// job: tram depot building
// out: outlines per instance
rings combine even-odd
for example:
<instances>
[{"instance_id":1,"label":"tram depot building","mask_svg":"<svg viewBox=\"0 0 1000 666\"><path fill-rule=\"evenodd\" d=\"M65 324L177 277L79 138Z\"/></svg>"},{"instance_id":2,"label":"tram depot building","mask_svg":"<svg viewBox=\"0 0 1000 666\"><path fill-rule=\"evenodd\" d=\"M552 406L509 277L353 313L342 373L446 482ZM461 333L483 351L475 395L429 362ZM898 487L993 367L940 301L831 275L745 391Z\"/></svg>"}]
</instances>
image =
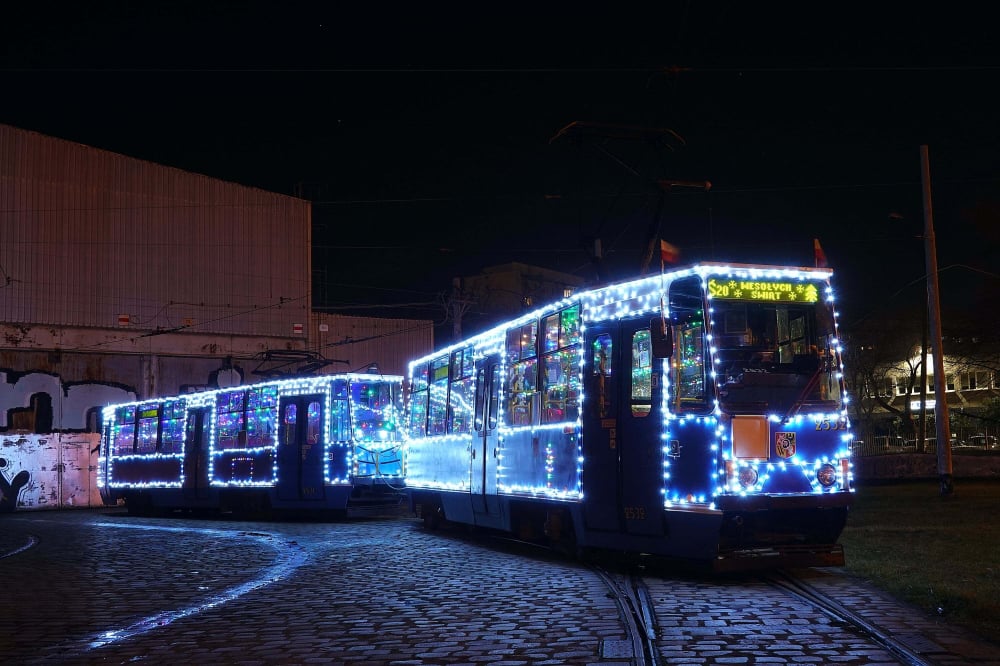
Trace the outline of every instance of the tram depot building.
<instances>
[{"instance_id":1,"label":"tram depot building","mask_svg":"<svg viewBox=\"0 0 1000 666\"><path fill-rule=\"evenodd\" d=\"M376 366L381 373L403 374L407 360L433 348L432 321L330 315L312 311L311 202L195 174L6 125L0 124L0 437L4 438L7 481L18 474L9 442L27 445L31 433L98 433L101 409L108 404L257 381L255 370L267 368L264 358L339 359L320 372L342 372Z\"/></svg>"}]
</instances>

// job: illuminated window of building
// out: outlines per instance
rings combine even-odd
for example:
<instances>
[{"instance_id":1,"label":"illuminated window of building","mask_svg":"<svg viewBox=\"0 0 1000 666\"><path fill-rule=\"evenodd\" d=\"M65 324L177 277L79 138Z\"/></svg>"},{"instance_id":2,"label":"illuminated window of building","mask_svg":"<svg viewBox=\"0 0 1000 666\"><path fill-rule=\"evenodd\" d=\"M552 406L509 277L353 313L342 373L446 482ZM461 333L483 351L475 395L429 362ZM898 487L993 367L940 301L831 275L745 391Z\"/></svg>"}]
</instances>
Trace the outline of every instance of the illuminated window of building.
<instances>
[{"instance_id":1,"label":"illuminated window of building","mask_svg":"<svg viewBox=\"0 0 1000 666\"><path fill-rule=\"evenodd\" d=\"M992 373L984 370L978 370L974 371L969 371L960 373L961 389L962 391L987 389L991 387L992 383Z\"/></svg>"}]
</instances>

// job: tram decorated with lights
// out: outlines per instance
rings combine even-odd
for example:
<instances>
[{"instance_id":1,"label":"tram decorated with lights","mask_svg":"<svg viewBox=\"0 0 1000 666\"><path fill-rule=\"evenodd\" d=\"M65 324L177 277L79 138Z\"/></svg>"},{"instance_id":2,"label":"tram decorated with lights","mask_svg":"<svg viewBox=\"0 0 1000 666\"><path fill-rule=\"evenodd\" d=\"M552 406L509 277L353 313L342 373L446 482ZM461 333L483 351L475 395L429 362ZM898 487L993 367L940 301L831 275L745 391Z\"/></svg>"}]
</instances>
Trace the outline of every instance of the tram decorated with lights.
<instances>
[{"instance_id":1,"label":"tram decorated with lights","mask_svg":"<svg viewBox=\"0 0 1000 666\"><path fill-rule=\"evenodd\" d=\"M406 478L410 506L432 528L446 521L490 528L579 553L591 549L650 554L710 564L714 570L763 567L837 565L845 560L838 542L852 498L851 436L830 269L702 262L623 283L583 291L411 362L407 399Z\"/></svg>"},{"instance_id":2,"label":"tram decorated with lights","mask_svg":"<svg viewBox=\"0 0 1000 666\"><path fill-rule=\"evenodd\" d=\"M181 509L206 509L256 512L317 510L346 515L399 505L403 499L402 433L398 425L402 418L402 377L377 374L347 373L276 380L242 386L105 406L97 481L105 504L124 504L131 512L143 514Z\"/></svg>"}]
</instances>

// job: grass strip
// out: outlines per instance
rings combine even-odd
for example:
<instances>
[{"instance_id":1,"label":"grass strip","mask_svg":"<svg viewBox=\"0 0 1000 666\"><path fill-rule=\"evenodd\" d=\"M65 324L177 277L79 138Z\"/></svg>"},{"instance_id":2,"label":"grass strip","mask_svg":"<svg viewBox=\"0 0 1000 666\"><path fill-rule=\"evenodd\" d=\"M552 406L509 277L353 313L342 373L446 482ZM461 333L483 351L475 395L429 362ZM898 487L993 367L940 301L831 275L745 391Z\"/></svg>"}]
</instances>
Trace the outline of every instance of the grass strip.
<instances>
[{"instance_id":1,"label":"grass strip","mask_svg":"<svg viewBox=\"0 0 1000 666\"><path fill-rule=\"evenodd\" d=\"M845 549L846 571L933 615L939 616L948 622L964 626L986 639L1000 643L1000 481L955 479L953 495L942 495L936 480L874 485L860 484L841 541Z\"/></svg>"}]
</instances>

